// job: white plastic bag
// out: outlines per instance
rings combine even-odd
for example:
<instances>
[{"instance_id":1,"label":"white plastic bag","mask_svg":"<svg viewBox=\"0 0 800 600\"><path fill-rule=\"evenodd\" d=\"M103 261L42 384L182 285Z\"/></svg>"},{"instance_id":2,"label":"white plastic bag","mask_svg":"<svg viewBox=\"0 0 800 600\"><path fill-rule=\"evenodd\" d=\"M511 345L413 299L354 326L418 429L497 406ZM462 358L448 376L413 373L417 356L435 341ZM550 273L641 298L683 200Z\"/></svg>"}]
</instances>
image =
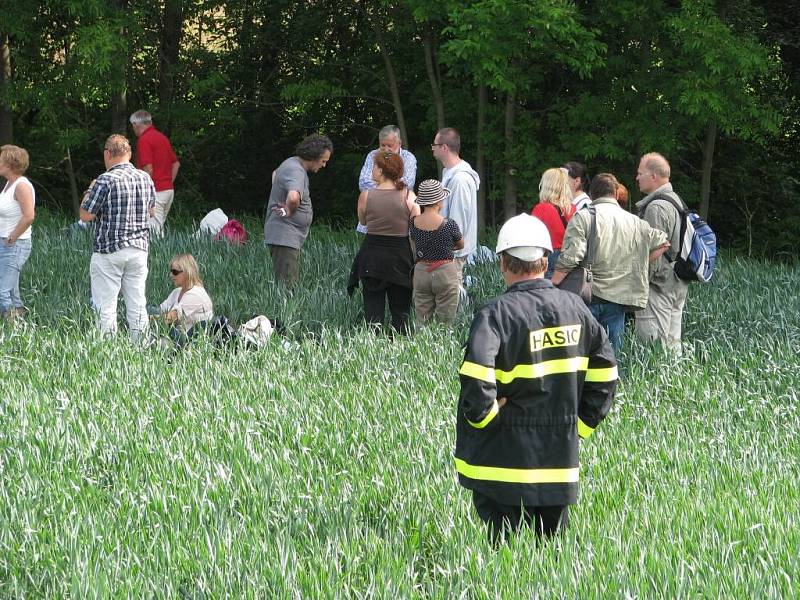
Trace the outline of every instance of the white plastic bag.
<instances>
[{"instance_id":1,"label":"white plastic bag","mask_svg":"<svg viewBox=\"0 0 800 600\"><path fill-rule=\"evenodd\" d=\"M198 231L195 233L195 237L200 237L203 235L216 236L220 231L224 225L228 222L229 218L219 207L210 212L201 220Z\"/></svg>"},{"instance_id":2,"label":"white plastic bag","mask_svg":"<svg viewBox=\"0 0 800 600\"><path fill-rule=\"evenodd\" d=\"M257 347L261 347L265 345L272 334L274 329L269 319L263 315L259 315L248 321L240 326L238 331L242 338L247 344L251 344Z\"/></svg>"}]
</instances>

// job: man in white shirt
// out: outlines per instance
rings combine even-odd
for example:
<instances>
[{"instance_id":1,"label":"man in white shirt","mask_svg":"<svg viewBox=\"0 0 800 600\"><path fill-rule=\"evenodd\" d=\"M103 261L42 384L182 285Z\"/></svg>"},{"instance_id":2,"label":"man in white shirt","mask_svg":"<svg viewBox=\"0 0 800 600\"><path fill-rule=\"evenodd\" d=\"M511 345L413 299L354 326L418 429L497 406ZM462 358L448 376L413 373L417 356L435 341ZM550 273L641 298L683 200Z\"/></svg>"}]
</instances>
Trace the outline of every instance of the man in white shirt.
<instances>
[{"instance_id":1,"label":"man in white shirt","mask_svg":"<svg viewBox=\"0 0 800 600\"><path fill-rule=\"evenodd\" d=\"M399 155L404 165L404 173L402 179L408 189L413 191L416 179L417 161L414 154L402 147L402 139L400 129L394 125L386 125L379 132L379 149L368 152L359 175L359 188L361 192L374 188L376 183L372 178L375 154L379 152L390 152ZM361 233L367 233L366 226L359 224L356 229Z\"/></svg>"},{"instance_id":2,"label":"man in white shirt","mask_svg":"<svg viewBox=\"0 0 800 600\"><path fill-rule=\"evenodd\" d=\"M376 184L372 179L372 172L374 164L374 158L377 151L399 154L404 164L404 173L402 180L408 189L414 190L417 167L417 160L411 152L403 148L400 129L394 125L388 125L379 130L379 149L370 151L367 155L359 175L359 190L362 191L374 188Z\"/></svg>"},{"instance_id":3,"label":"man in white shirt","mask_svg":"<svg viewBox=\"0 0 800 600\"><path fill-rule=\"evenodd\" d=\"M464 237L464 248L455 252L455 259L462 270L467 257L477 249L477 191L480 185L480 178L467 161L460 158L461 139L457 130L448 127L440 129L436 134L431 147L434 158L443 165L442 186L450 191L441 212L442 216L454 220L458 225Z\"/></svg>"}]
</instances>

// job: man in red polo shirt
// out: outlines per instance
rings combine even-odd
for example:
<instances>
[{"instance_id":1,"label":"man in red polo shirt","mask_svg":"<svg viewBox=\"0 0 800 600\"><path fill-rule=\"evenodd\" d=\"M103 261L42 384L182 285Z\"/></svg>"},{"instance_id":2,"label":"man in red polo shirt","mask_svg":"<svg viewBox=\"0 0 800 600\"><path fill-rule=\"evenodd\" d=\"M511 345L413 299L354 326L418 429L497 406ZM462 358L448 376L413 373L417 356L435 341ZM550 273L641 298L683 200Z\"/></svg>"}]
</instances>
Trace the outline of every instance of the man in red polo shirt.
<instances>
[{"instance_id":1,"label":"man in red polo shirt","mask_svg":"<svg viewBox=\"0 0 800 600\"><path fill-rule=\"evenodd\" d=\"M154 183L157 194L155 213L150 219L149 225L151 233L159 236L163 235L163 229L174 198L174 181L177 175L180 165L168 138L153 126L151 114L144 110L138 110L131 115L130 120L133 130L138 139L136 150L136 166L149 174Z\"/></svg>"}]
</instances>

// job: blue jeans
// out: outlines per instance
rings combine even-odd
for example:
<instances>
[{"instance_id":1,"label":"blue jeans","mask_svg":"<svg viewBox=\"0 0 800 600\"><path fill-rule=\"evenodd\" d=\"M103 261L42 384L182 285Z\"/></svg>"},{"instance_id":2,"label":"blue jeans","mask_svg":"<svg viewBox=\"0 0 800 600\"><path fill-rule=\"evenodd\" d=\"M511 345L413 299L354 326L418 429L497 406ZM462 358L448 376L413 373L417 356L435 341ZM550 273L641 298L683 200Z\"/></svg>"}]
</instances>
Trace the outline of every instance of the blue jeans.
<instances>
[{"instance_id":1,"label":"blue jeans","mask_svg":"<svg viewBox=\"0 0 800 600\"><path fill-rule=\"evenodd\" d=\"M2 237L0 241L0 312L4 313L12 309L23 307L19 290L19 279L22 268L30 256L32 246L31 239L18 240L10 246L6 244L6 238Z\"/></svg>"},{"instance_id":2,"label":"blue jeans","mask_svg":"<svg viewBox=\"0 0 800 600\"><path fill-rule=\"evenodd\" d=\"M619 304L610 303L594 303L589 306L590 311L607 332L611 344L615 354L618 354L621 346L625 323L625 311L623 306Z\"/></svg>"},{"instance_id":3,"label":"blue jeans","mask_svg":"<svg viewBox=\"0 0 800 600\"><path fill-rule=\"evenodd\" d=\"M559 248L559 250L553 250L548 257L548 268L545 274L545 278L552 279L553 274L559 257L561 252Z\"/></svg>"}]
</instances>

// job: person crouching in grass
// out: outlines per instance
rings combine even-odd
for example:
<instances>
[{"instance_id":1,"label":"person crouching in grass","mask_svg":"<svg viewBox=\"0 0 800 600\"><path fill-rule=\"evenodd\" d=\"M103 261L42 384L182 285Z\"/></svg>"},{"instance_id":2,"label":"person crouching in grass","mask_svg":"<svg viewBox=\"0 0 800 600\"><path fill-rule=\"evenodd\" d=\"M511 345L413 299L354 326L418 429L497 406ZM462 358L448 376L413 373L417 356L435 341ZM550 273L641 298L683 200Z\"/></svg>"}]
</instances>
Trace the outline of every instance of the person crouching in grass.
<instances>
[{"instance_id":1,"label":"person crouching in grass","mask_svg":"<svg viewBox=\"0 0 800 600\"><path fill-rule=\"evenodd\" d=\"M417 203L421 208L422 214L409 220L409 234L414 244L415 264L413 283L413 295L417 326L422 327L434 317L441 322L449 324L454 320L458 306L460 281L459 270L454 261L454 251L463 248L464 240L458 224L453 220L444 218L439 214L444 200L449 192L436 180L431 179L421 182L418 191Z\"/></svg>"},{"instance_id":2,"label":"person crouching in grass","mask_svg":"<svg viewBox=\"0 0 800 600\"><path fill-rule=\"evenodd\" d=\"M460 484L473 492L473 503L480 518L487 524L490 541L496 546L522 527L533 527L537 536L551 536L567 526L569 505L577 503L579 470L579 438L588 438L609 411L616 391L617 368L614 354L606 334L578 295L557 289L544 276L552 246L546 225L531 215L519 215L508 220L500 230L496 249L507 290L479 310L471 326L465 356L459 371L461 388L458 404L455 462Z\"/></svg>"}]
</instances>

